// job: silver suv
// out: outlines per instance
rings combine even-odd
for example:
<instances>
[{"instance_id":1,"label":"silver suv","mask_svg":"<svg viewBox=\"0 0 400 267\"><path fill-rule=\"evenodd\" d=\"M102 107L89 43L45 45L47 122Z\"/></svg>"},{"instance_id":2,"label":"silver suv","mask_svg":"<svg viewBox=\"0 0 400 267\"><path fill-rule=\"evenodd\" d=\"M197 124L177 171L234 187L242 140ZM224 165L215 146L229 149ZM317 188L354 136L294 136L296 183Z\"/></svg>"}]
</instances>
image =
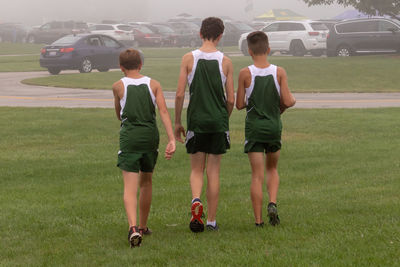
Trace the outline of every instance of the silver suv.
<instances>
[{"instance_id":1,"label":"silver suv","mask_svg":"<svg viewBox=\"0 0 400 267\"><path fill-rule=\"evenodd\" d=\"M315 56L320 56L325 52L327 35L329 31L325 24L319 21L280 21L276 22L273 22L260 30L263 31L268 35L271 52L281 52L287 54L291 54L295 56L303 56L308 52ZM244 33L239 40L239 48L244 55L248 55L247 38L248 33Z\"/></svg>"}]
</instances>

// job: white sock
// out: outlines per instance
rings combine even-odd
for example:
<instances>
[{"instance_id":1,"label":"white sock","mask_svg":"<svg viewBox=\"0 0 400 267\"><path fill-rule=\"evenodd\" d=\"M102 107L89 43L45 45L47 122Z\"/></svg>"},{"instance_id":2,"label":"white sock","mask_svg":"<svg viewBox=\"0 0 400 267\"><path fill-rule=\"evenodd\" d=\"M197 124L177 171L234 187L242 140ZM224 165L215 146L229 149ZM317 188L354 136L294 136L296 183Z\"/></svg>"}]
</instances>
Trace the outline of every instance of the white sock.
<instances>
[{"instance_id":1,"label":"white sock","mask_svg":"<svg viewBox=\"0 0 400 267\"><path fill-rule=\"evenodd\" d=\"M216 226L216 221L208 221L207 219L207 225L210 225L214 227Z\"/></svg>"}]
</instances>

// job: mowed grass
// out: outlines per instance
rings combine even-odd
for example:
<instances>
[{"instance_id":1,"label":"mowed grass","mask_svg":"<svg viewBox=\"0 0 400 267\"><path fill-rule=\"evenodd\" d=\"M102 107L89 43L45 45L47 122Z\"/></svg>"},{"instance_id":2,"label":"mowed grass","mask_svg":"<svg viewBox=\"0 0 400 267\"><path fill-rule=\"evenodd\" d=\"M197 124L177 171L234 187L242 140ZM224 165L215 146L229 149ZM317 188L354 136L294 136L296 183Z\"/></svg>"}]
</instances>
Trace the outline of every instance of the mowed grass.
<instances>
[{"instance_id":1,"label":"mowed grass","mask_svg":"<svg viewBox=\"0 0 400 267\"><path fill-rule=\"evenodd\" d=\"M39 55L22 55L20 56L0 56L0 72L17 72L38 71L47 71L47 69L43 68L40 67L39 60Z\"/></svg>"},{"instance_id":2,"label":"mowed grass","mask_svg":"<svg viewBox=\"0 0 400 267\"><path fill-rule=\"evenodd\" d=\"M347 58L315 58L309 57L299 58L288 56L270 56L270 62L286 69L288 76L289 86L293 92L322 92L400 92L400 78L399 71L400 57L395 55L353 57ZM163 53L156 49L144 50L146 58L142 73L159 81L165 90L174 91L176 89L181 61L181 56L189 49L162 49ZM23 80L25 84L63 87L110 90L112 84L123 76L120 71L112 71L107 73L100 73L96 72L87 74L66 74ZM243 56L231 56L234 67L234 81L236 89L240 69L252 64L251 58Z\"/></svg>"},{"instance_id":3,"label":"mowed grass","mask_svg":"<svg viewBox=\"0 0 400 267\"><path fill-rule=\"evenodd\" d=\"M130 250L127 239L127 222L122 201L123 185L120 170L115 167L118 148L119 124L112 109L1 108L1 119L0 157L0 232L0 266L26 265L63 266L125 266L129 265L150 266L186 266L190 265L209 266L397 266L400 244L400 197L399 162L400 148L400 109L304 110L290 110L282 116L284 126L283 145L279 167L281 180L278 204L282 224L274 228L268 225L262 229L255 229L249 193L251 174L247 157L242 151L245 112L234 111L231 120L232 149L223 157L221 169L221 190L217 219L220 226L220 232L191 233L188 227L191 196L189 182L189 159L182 145L178 145L177 151L171 162L159 157L153 180L153 202L149 220L153 235L145 237L142 247ZM164 129L160 128L161 132L160 152L164 150L166 141Z\"/></svg>"},{"instance_id":4,"label":"mowed grass","mask_svg":"<svg viewBox=\"0 0 400 267\"><path fill-rule=\"evenodd\" d=\"M41 48L45 45L41 44L37 44L21 43L0 42L0 55L16 55L35 54L39 56Z\"/></svg>"}]
</instances>

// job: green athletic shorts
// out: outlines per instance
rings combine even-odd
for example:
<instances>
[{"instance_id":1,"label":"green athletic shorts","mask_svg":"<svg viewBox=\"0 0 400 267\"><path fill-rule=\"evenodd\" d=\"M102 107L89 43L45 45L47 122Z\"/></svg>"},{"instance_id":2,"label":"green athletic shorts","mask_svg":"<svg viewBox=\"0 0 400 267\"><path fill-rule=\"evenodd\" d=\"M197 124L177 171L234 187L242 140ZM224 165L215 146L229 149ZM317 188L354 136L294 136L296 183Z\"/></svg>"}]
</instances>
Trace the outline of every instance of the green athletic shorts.
<instances>
[{"instance_id":1,"label":"green athletic shorts","mask_svg":"<svg viewBox=\"0 0 400 267\"><path fill-rule=\"evenodd\" d=\"M273 153L279 151L281 148L281 143L280 141L270 142L262 142L248 141L246 140L244 148L244 152L246 153L251 152L258 152Z\"/></svg>"},{"instance_id":2,"label":"green athletic shorts","mask_svg":"<svg viewBox=\"0 0 400 267\"><path fill-rule=\"evenodd\" d=\"M156 164L158 155L158 151L153 151L151 152L141 153L137 153L119 152L118 157L118 161L117 165L120 169L125 171L138 173L139 171L144 172L153 172L154 169Z\"/></svg>"},{"instance_id":3,"label":"green athletic shorts","mask_svg":"<svg viewBox=\"0 0 400 267\"><path fill-rule=\"evenodd\" d=\"M226 150L230 148L230 142L229 131L220 133L195 133L189 130L186 135L186 145L187 153L192 154L199 152L203 152L209 154L213 154L217 155L226 153Z\"/></svg>"}]
</instances>

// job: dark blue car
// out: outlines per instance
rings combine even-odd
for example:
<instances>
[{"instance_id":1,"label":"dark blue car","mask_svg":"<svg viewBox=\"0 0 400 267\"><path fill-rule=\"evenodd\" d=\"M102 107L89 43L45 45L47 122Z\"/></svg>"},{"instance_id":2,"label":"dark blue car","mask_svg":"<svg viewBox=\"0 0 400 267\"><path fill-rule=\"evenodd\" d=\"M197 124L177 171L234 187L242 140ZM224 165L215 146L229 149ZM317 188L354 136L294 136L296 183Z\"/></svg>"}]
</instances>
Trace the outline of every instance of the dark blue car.
<instances>
[{"instance_id":1,"label":"dark blue car","mask_svg":"<svg viewBox=\"0 0 400 267\"><path fill-rule=\"evenodd\" d=\"M75 35L69 35L61 38L50 45L44 47L41 51L40 62L40 66L48 69L51 74L59 74L61 70L72 70L76 69L83 73L88 73L95 69L101 72L105 72L112 68L119 68L119 53L128 48L121 43L109 36L97 34L77 34Z\"/></svg>"}]
</instances>

